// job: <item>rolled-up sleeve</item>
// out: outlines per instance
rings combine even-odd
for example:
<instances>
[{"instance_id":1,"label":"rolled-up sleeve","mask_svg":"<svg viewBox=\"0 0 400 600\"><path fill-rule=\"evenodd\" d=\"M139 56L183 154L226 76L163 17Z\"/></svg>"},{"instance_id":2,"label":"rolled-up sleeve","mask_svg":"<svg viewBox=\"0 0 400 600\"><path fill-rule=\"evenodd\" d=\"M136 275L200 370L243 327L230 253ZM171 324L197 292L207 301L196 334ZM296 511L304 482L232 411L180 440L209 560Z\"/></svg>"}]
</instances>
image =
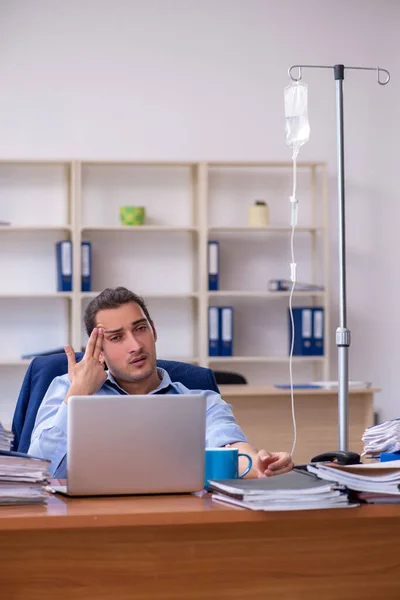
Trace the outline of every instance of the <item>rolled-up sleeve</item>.
<instances>
[{"instance_id":1,"label":"rolled-up sleeve","mask_svg":"<svg viewBox=\"0 0 400 600\"><path fill-rule=\"evenodd\" d=\"M240 441L244 442L248 441L241 428L237 423L233 413L231 405L226 403L217 392L207 391L205 394L207 398L206 429L206 447L221 447L231 443Z\"/></svg>"},{"instance_id":2,"label":"rolled-up sleeve","mask_svg":"<svg viewBox=\"0 0 400 600\"><path fill-rule=\"evenodd\" d=\"M50 473L54 474L58 466L66 454L67 450L67 406L64 401L70 385L66 376L56 377L51 383L38 411L34 427L31 438L31 442L28 453L34 456L48 460L52 463L49 468Z\"/></svg>"}]
</instances>

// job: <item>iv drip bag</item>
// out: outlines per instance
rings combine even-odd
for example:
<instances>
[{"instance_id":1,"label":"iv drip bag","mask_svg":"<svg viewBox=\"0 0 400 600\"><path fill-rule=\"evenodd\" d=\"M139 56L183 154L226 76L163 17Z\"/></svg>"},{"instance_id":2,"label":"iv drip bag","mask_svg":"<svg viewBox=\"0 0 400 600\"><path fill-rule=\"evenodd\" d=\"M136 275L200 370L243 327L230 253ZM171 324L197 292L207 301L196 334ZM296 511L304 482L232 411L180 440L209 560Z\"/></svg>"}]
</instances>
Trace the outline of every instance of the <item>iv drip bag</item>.
<instances>
[{"instance_id":1,"label":"iv drip bag","mask_svg":"<svg viewBox=\"0 0 400 600\"><path fill-rule=\"evenodd\" d=\"M308 85L302 82L292 82L284 89L285 114L286 144L293 149L293 155L297 156L300 146L309 141L310 129L308 118Z\"/></svg>"}]
</instances>

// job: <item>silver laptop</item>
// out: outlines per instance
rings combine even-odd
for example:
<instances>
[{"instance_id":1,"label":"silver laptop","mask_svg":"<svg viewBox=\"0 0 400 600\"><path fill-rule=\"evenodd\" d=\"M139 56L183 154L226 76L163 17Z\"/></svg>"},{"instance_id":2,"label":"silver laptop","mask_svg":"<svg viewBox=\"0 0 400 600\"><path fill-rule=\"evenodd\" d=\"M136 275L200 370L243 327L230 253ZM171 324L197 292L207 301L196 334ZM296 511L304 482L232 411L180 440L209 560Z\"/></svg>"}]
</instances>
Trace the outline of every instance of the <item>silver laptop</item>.
<instances>
[{"instance_id":1,"label":"silver laptop","mask_svg":"<svg viewBox=\"0 0 400 600\"><path fill-rule=\"evenodd\" d=\"M102 495L181 493L203 490L204 485L206 399L204 395L115 395L71 396L68 403L67 448L67 486L52 486L49 490L75 496Z\"/></svg>"}]
</instances>

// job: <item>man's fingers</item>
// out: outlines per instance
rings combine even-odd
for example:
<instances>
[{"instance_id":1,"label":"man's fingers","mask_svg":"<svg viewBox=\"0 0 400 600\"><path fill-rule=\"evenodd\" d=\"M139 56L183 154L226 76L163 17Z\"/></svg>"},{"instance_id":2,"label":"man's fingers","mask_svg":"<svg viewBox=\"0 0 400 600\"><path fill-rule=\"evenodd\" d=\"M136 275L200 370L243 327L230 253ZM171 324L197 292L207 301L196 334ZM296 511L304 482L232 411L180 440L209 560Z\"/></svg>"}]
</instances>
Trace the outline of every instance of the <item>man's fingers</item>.
<instances>
[{"instance_id":1,"label":"man's fingers","mask_svg":"<svg viewBox=\"0 0 400 600\"><path fill-rule=\"evenodd\" d=\"M103 333L105 331L101 328L99 328L95 346L93 354L93 356L96 360L100 360L99 359L102 348L103 342Z\"/></svg>"},{"instance_id":2,"label":"man's fingers","mask_svg":"<svg viewBox=\"0 0 400 600\"><path fill-rule=\"evenodd\" d=\"M267 476L270 476L281 475L288 472L292 471L294 465L293 464L289 464L289 465L285 467L278 470L273 470L267 469L264 474Z\"/></svg>"},{"instance_id":3,"label":"man's fingers","mask_svg":"<svg viewBox=\"0 0 400 600\"><path fill-rule=\"evenodd\" d=\"M68 345L64 347L65 352L67 356L68 364L68 370L70 370L76 363L75 353L72 347Z\"/></svg>"},{"instance_id":4,"label":"man's fingers","mask_svg":"<svg viewBox=\"0 0 400 600\"><path fill-rule=\"evenodd\" d=\"M258 457L260 461L261 460L264 467L265 469L268 465L277 460L277 458L272 454L264 450L260 450L258 453Z\"/></svg>"},{"instance_id":5,"label":"man's fingers","mask_svg":"<svg viewBox=\"0 0 400 600\"><path fill-rule=\"evenodd\" d=\"M91 358L93 357L96 344L98 336L98 329L94 328L90 336L86 347L85 354L85 358Z\"/></svg>"},{"instance_id":6,"label":"man's fingers","mask_svg":"<svg viewBox=\"0 0 400 600\"><path fill-rule=\"evenodd\" d=\"M261 474L267 476L282 474L288 472L292 470L294 465L292 459L291 455L287 453L269 453L264 450L260 450L258 458L259 458L259 465L258 469Z\"/></svg>"},{"instance_id":7,"label":"man's fingers","mask_svg":"<svg viewBox=\"0 0 400 600\"><path fill-rule=\"evenodd\" d=\"M269 464L268 468L272 471L279 471L283 468L285 468L290 465L293 464L292 461L291 455L287 453L277 453L276 457L274 457L274 460Z\"/></svg>"}]
</instances>

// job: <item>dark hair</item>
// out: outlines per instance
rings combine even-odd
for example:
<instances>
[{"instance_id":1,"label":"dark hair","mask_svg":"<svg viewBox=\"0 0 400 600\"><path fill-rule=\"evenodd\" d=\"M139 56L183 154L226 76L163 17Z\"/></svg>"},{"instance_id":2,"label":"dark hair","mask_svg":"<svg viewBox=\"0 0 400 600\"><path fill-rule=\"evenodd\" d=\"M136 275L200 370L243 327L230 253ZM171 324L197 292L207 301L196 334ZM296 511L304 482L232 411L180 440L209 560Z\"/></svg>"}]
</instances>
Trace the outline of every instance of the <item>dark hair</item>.
<instances>
[{"instance_id":1,"label":"dark hair","mask_svg":"<svg viewBox=\"0 0 400 600\"><path fill-rule=\"evenodd\" d=\"M96 325L96 315L100 310L117 308L124 304L133 302L139 305L150 324L153 327L152 321L145 302L143 298L124 287L117 287L115 288L107 288L104 290L89 303L84 314L84 321L87 334L90 336Z\"/></svg>"}]
</instances>

